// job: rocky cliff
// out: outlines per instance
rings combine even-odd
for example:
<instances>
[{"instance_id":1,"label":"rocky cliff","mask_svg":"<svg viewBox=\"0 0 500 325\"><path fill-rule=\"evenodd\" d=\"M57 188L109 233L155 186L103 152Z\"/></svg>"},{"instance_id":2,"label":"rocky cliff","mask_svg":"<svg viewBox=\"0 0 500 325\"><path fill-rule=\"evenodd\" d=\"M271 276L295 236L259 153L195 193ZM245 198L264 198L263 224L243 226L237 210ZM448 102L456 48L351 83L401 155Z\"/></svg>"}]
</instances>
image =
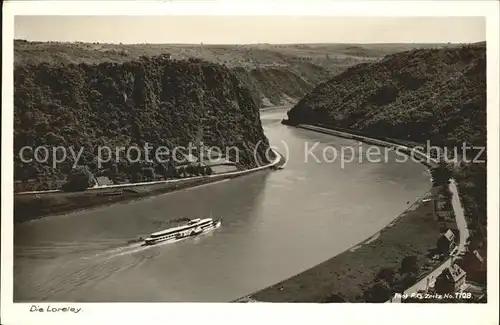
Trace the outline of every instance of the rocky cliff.
<instances>
[{"instance_id":1,"label":"rocky cliff","mask_svg":"<svg viewBox=\"0 0 500 325\"><path fill-rule=\"evenodd\" d=\"M316 84L320 82L318 78L325 75L325 71L318 67L315 68L311 74L317 77L313 79L308 78L295 71L288 68L279 67L271 68L258 68L247 70L241 67L232 69L235 74L251 91L254 101L262 107L287 105L296 103L301 98L315 87ZM318 72L316 75L314 72Z\"/></svg>"},{"instance_id":2,"label":"rocky cliff","mask_svg":"<svg viewBox=\"0 0 500 325\"><path fill-rule=\"evenodd\" d=\"M54 166L53 148L60 146L77 153L83 148L78 164L88 166L92 171L117 174L129 179L146 168L160 174L166 170L165 164L155 161L155 154L149 154L154 162L144 162L145 153L142 149L148 145L155 149L162 145L172 150L179 146L188 147L190 143L202 143L206 146L217 146L223 153L226 148L237 147L239 157L234 156L235 150L227 151L233 160L239 159L238 168L249 168L266 162L265 151L268 144L261 125L257 103L253 100L250 92L230 70L220 65L194 59L179 61L160 56L121 63L52 65L46 63L16 67L14 73L14 157L15 180L64 178L69 172L76 159L68 152L68 158ZM141 159L137 162L127 161L123 151L118 156L112 153L112 159L99 169L97 149L100 145L112 148L133 146L141 149ZM33 149L24 150L25 157L33 157L32 150L41 146L48 148L51 155L46 162L23 163L18 153L25 145ZM257 146L258 154L254 160L254 150ZM42 159L45 152L39 151ZM138 158L135 151L134 160Z\"/></svg>"}]
</instances>

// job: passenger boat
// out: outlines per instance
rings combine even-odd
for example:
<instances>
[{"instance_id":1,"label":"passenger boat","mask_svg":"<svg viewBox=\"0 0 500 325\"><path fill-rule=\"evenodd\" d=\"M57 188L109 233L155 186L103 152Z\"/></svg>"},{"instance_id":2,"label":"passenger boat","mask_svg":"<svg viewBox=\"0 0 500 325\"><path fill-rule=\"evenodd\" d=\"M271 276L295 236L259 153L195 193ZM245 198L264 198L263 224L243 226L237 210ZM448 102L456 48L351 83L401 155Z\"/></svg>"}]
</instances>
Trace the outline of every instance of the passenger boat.
<instances>
[{"instance_id":1,"label":"passenger boat","mask_svg":"<svg viewBox=\"0 0 500 325\"><path fill-rule=\"evenodd\" d=\"M144 240L144 245L153 245L160 242L167 241L174 241L201 234L217 228L221 226L221 221L210 218L201 219L197 218L198 219L193 219L183 225L175 227L151 234L149 237Z\"/></svg>"}]
</instances>

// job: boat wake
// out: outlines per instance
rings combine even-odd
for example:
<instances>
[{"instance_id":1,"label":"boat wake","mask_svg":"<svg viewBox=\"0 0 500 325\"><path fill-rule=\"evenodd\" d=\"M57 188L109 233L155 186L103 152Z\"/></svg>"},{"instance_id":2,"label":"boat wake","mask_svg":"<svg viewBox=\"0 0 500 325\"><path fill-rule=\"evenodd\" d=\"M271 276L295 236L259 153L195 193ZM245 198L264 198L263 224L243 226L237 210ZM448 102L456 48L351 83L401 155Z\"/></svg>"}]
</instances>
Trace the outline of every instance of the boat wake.
<instances>
[{"instance_id":1,"label":"boat wake","mask_svg":"<svg viewBox=\"0 0 500 325\"><path fill-rule=\"evenodd\" d=\"M129 271L140 266L147 260L155 257L160 254L159 250L153 250L139 254L132 254L138 252L148 247L141 247L139 243L112 249L96 254L89 254L77 258L64 256L59 258L53 258L54 262L49 264L39 265L34 264L33 260L29 261L25 259L19 261L19 270L18 275L25 279L30 279L30 281L17 281L15 276L16 287L19 295L23 296L23 299L44 301L48 299L55 301L62 299L71 299L73 292L80 290L90 290L110 276ZM30 267L24 267L22 263L29 263ZM40 258L34 262L40 264ZM115 258L121 256L123 258Z\"/></svg>"},{"instance_id":2,"label":"boat wake","mask_svg":"<svg viewBox=\"0 0 500 325\"><path fill-rule=\"evenodd\" d=\"M147 245L144 243L144 239L141 238L129 240L128 245L116 248L99 253L92 256L85 256L80 259L88 260L98 258L103 258L100 260L107 260L118 257L126 255L138 253L149 249L156 248L166 245L188 240L195 242L195 243L200 241L202 237L210 236L214 234L210 232L205 232L193 237L185 237L178 239L171 240L167 241L159 242L154 245Z\"/></svg>"},{"instance_id":3,"label":"boat wake","mask_svg":"<svg viewBox=\"0 0 500 325\"><path fill-rule=\"evenodd\" d=\"M218 228L221 223L210 218L190 220L185 224L154 233L147 238L140 237L123 241L116 239L97 240L89 243L68 242L62 243L47 243L36 246L17 246L16 255L24 257L17 265L23 274L22 278L31 280L35 284L30 286L23 282L16 282L17 293L27 299L40 300L70 298L77 292L92 290L103 281L112 275L117 276L121 273L126 272L138 267L148 260L156 257L165 250L164 245L182 241L186 241L196 245L206 235L211 234L211 230ZM50 258L54 263L46 264L42 267L22 267L21 263L43 263ZM186 221L186 218L179 218L170 222ZM155 241L148 243L148 239Z\"/></svg>"}]
</instances>

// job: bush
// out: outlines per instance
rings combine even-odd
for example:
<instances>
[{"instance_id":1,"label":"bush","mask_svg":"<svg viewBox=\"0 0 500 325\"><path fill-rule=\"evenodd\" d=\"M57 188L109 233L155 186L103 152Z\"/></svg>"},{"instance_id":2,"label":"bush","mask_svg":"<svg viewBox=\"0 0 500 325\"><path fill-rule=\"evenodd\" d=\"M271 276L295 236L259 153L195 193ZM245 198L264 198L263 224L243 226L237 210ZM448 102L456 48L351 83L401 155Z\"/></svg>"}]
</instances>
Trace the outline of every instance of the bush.
<instances>
[{"instance_id":1,"label":"bush","mask_svg":"<svg viewBox=\"0 0 500 325\"><path fill-rule=\"evenodd\" d=\"M434 186L447 185L452 175L452 172L450 168L446 163L442 162L439 162L441 163L437 166L431 169L431 173L433 180L433 184Z\"/></svg>"},{"instance_id":2,"label":"bush","mask_svg":"<svg viewBox=\"0 0 500 325\"><path fill-rule=\"evenodd\" d=\"M371 287L364 291L364 298L366 302L381 303L388 301L392 296L392 291L390 286L387 282L383 281L379 281L374 283Z\"/></svg>"},{"instance_id":3,"label":"bush","mask_svg":"<svg viewBox=\"0 0 500 325\"><path fill-rule=\"evenodd\" d=\"M38 185L37 191L45 191L50 189L48 184L47 182L43 182L39 187Z\"/></svg>"},{"instance_id":4,"label":"bush","mask_svg":"<svg viewBox=\"0 0 500 325\"><path fill-rule=\"evenodd\" d=\"M401 274L410 273L417 273L418 271L418 267L417 263L418 259L417 256L407 256L402 260L401 265L400 272Z\"/></svg>"},{"instance_id":5,"label":"bush","mask_svg":"<svg viewBox=\"0 0 500 325\"><path fill-rule=\"evenodd\" d=\"M416 283L417 279L417 277L415 273L407 273L400 275L396 276L394 280L393 290L396 292L402 292Z\"/></svg>"},{"instance_id":6,"label":"bush","mask_svg":"<svg viewBox=\"0 0 500 325\"><path fill-rule=\"evenodd\" d=\"M334 293L336 294L332 294L326 297L322 300L319 302L324 303L340 303L347 302L347 299L340 293Z\"/></svg>"},{"instance_id":7,"label":"bush","mask_svg":"<svg viewBox=\"0 0 500 325\"><path fill-rule=\"evenodd\" d=\"M71 192L80 191L84 191L90 187L92 187L97 184L96 180L94 176L87 166L78 166L73 168L68 176L65 184L63 186L61 190Z\"/></svg>"},{"instance_id":8,"label":"bush","mask_svg":"<svg viewBox=\"0 0 500 325\"><path fill-rule=\"evenodd\" d=\"M247 168L255 167L250 144L262 141L267 142L259 117L258 107L253 100L251 91L229 70L218 65L198 60L184 61L165 60L166 56L141 60L127 61L122 64L107 62L97 65L82 64L54 66L50 64L16 67L14 73L14 151L18 153L23 146L61 145L74 147L76 151L85 148L79 163L89 167L92 172L96 172L97 147L102 146L111 148L135 146L142 147L147 143L156 148L163 146L173 148L187 145L202 124L204 133L198 139L220 148L232 145L235 139L241 139L241 149L247 153L240 162ZM175 178L177 164L170 163L166 172L158 160L144 165L145 151L136 153L143 161L134 164L127 160L123 151L114 169L107 172L108 177L139 180L153 179L154 174L141 168L151 167L160 175ZM67 177L74 162L69 156L66 162L53 167L50 163L34 162L30 164L23 164L19 156L14 155L15 179L25 181L37 175L50 181L57 178ZM203 174L190 168L186 174ZM129 157L134 160L136 155L134 150Z\"/></svg>"},{"instance_id":9,"label":"bush","mask_svg":"<svg viewBox=\"0 0 500 325\"><path fill-rule=\"evenodd\" d=\"M156 175L155 174L154 168L150 167L146 167L145 169L144 167L141 174L144 175L144 178L149 181L151 181L155 180Z\"/></svg>"}]
</instances>

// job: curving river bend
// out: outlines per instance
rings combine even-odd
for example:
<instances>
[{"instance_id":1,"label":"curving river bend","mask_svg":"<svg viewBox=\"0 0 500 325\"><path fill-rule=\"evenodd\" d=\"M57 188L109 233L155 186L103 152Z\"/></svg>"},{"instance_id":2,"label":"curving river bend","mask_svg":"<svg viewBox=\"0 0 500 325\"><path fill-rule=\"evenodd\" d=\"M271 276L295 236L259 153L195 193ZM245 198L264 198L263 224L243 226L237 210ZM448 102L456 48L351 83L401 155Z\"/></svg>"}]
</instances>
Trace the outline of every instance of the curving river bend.
<instances>
[{"instance_id":1,"label":"curving river bend","mask_svg":"<svg viewBox=\"0 0 500 325\"><path fill-rule=\"evenodd\" d=\"M230 301L273 284L298 273L340 253L377 232L407 207L407 201L413 201L429 188L429 175L423 166L414 162L396 163L394 154L387 163L353 162L342 167L339 158L334 162L315 162L311 157L305 162L305 148L319 142L313 151L320 158L325 147L358 146L358 142L285 126L279 123L285 115L285 108L263 112L261 116L266 134L279 151L283 153L285 140L290 155L285 170L260 172L232 180L149 198L131 203L121 204L37 220L15 225L14 270L14 301L131 302L173 301L206 302ZM224 219L222 227L204 236L175 243L144 248L126 241L169 227L166 221L181 216L194 217L211 213Z\"/></svg>"}]
</instances>

